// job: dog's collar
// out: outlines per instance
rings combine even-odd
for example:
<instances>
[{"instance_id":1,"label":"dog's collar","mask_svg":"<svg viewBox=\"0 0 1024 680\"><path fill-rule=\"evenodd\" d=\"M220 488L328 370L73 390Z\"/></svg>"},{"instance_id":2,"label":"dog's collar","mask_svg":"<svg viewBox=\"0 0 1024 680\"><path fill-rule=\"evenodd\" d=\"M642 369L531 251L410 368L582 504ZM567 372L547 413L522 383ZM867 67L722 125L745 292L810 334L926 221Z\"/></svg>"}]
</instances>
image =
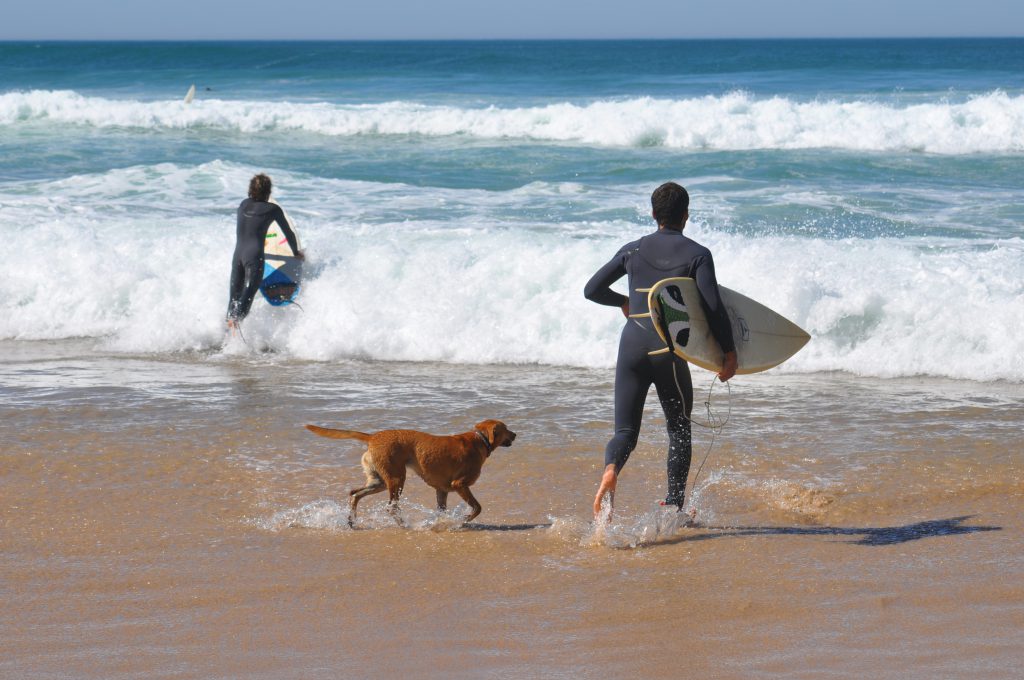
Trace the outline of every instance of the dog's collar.
<instances>
[{"instance_id":1,"label":"dog's collar","mask_svg":"<svg viewBox=\"0 0 1024 680\"><path fill-rule=\"evenodd\" d=\"M486 451L488 457L493 450L493 448L485 435L479 430L474 430L477 435L481 438L485 445Z\"/></svg>"}]
</instances>

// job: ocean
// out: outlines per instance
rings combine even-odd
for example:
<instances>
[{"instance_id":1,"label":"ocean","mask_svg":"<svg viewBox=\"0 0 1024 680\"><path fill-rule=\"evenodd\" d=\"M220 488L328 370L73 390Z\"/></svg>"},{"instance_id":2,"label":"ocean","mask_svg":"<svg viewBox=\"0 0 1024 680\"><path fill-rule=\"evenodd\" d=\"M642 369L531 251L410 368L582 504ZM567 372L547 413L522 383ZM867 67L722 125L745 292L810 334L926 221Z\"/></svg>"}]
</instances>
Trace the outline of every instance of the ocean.
<instances>
[{"instance_id":1,"label":"ocean","mask_svg":"<svg viewBox=\"0 0 1024 680\"><path fill-rule=\"evenodd\" d=\"M6 269L0 283L0 577L0 676L37 678L450 676L457 677L1015 677L1024 661L1024 531L1024 39L925 40L0 43L0 205ZM612 382L621 314L583 299L583 284L621 245L651 231L649 193L668 179L682 183L692 195L687 234L713 250L719 282L775 309L811 333L811 343L778 369L716 385L710 373L694 368L697 409L730 421L719 434L696 428L690 496L696 527L660 514L666 435L655 397L649 399L641 441L622 476L612 526L594 526L589 511L612 428ZM437 514L429 487L411 479L402 509L410 528L395 528L378 496L364 500L356 530L347 527L347 490L362 484L358 445L313 438L303 423L370 431L398 427L453 434L491 416L505 420L520 439L491 457L474 489L485 512L463 528L464 505ZM272 175L275 196L294 220L308 260L298 306L273 308L257 300L239 338L225 342L224 318L237 206L256 171Z\"/></svg>"}]
</instances>

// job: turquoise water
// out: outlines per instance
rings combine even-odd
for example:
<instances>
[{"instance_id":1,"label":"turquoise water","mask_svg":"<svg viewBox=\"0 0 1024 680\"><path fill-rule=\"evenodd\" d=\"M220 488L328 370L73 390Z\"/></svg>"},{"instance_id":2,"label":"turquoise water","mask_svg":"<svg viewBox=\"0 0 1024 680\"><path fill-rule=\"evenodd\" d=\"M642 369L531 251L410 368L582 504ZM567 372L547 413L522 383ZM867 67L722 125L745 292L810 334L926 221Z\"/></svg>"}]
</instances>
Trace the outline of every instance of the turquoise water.
<instances>
[{"instance_id":1,"label":"turquoise water","mask_svg":"<svg viewBox=\"0 0 1024 680\"><path fill-rule=\"evenodd\" d=\"M0 198L6 243L26 255L0 285L0 340L93 337L113 350L153 353L201 350L219 344L235 209L253 172L270 172L277 196L296 220L310 256L302 316L257 308L249 322L268 347L290 357L326 361L348 358L605 366L612 364L617 321L583 301L579 291L590 274L623 244L650 229L647 199L653 187L669 178L686 184L693 196L691 235L714 249L721 282L765 302L809 330L816 340L782 369L797 372L840 370L883 378L919 374L978 380L1024 380L1024 40L956 40L339 43L0 43ZM384 289L410 308L407 327L395 329L370 303ZM199 93L188 106L181 99L193 82Z\"/></svg>"}]
</instances>

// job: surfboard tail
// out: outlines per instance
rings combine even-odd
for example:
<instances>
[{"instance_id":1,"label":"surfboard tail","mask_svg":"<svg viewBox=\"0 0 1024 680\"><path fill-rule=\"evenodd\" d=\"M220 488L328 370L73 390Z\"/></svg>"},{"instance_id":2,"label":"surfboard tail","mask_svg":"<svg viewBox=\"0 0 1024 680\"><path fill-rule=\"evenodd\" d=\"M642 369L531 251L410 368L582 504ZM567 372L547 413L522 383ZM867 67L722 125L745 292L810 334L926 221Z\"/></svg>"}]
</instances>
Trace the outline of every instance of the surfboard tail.
<instances>
[{"instance_id":1,"label":"surfboard tail","mask_svg":"<svg viewBox=\"0 0 1024 680\"><path fill-rule=\"evenodd\" d=\"M337 439L355 439L366 442L370 440L371 435L362 432L338 429L326 428L306 423L305 427L312 432L320 436Z\"/></svg>"}]
</instances>

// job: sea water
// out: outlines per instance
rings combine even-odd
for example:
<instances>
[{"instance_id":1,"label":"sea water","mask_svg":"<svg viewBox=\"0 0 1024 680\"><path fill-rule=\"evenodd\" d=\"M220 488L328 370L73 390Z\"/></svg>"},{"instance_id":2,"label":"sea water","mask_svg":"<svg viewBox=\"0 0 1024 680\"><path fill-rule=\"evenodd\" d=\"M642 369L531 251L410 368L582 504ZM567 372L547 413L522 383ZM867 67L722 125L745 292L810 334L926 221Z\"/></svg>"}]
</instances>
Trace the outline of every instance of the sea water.
<instances>
[{"instance_id":1,"label":"sea water","mask_svg":"<svg viewBox=\"0 0 1024 680\"><path fill-rule=\"evenodd\" d=\"M609 366L614 360L615 315L602 315L581 297L582 285L622 244L652 230L648 195L663 180L682 182L693 196L688 234L714 251L720 282L767 304L809 331L815 340L780 370L788 372L840 371L879 377L918 375L1024 382L1024 184L1024 44L1019 40L830 41L76 44L24 43L0 45L0 195L8 273L0 279L0 339L93 337L112 350L160 354L209 349L221 343L235 210L253 173L268 172L275 181L275 195L295 219L309 258L301 306L268 341L268 348L298 358L325 361L355 357L386 360ZM281 325L279 315L258 305L251 324ZM199 93L190 105L182 100L192 82Z\"/></svg>"}]
</instances>

